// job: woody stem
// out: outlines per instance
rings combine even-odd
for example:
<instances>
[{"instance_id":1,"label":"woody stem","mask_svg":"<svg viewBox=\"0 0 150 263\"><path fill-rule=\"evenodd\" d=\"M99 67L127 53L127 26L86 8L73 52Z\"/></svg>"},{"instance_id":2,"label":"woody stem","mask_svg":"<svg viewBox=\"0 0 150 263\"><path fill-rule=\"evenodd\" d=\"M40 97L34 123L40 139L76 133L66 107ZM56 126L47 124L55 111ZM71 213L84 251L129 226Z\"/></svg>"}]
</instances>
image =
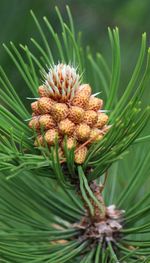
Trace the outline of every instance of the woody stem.
<instances>
[{"instance_id":1,"label":"woody stem","mask_svg":"<svg viewBox=\"0 0 150 263\"><path fill-rule=\"evenodd\" d=\"M100 221L105 218L106 212L106 210L104 202L100 192L100 187L94 182L91 183L89 187L89 185L87 179L81 166L78 166L78 171L80 183L80 189L83 201L84 201L85 205L85 207L93 222L94 221Z\"/></svg>"}]
</instances>

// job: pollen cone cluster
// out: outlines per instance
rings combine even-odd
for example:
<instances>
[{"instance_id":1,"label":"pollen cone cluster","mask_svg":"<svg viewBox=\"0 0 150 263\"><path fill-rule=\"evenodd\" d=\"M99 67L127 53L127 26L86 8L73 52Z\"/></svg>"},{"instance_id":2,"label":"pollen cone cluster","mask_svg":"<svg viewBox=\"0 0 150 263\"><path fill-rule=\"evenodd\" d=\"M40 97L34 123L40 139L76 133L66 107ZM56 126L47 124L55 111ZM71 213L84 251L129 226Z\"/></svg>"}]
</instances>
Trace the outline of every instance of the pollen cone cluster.
<instances>
[{"instance_id":1,"label":"pollen cone cluster","mask_svg":"<svg viewBox=\"0 0 150 263\"><path fill-rule=\"evenodd\" d=\"M60 149L60 158L65 158L64 153L64 148L69 150L74 148L75 152L75 162L78 164L82 164L86 157L89 146L93 143L95 143L102 139L107 130L108 116L102 111L103 103L104 101L92 95L91 87L87 84L80 84L80 78L75 69L69 65L59 64L49 70L45 77L45 81L43 85L38 88L39 99L31 104L32 112L32 118L29 123L29 127L33 129L36 135L34 146L46 146L51 147L58 141Z\"/></svg>"}]
</instances>

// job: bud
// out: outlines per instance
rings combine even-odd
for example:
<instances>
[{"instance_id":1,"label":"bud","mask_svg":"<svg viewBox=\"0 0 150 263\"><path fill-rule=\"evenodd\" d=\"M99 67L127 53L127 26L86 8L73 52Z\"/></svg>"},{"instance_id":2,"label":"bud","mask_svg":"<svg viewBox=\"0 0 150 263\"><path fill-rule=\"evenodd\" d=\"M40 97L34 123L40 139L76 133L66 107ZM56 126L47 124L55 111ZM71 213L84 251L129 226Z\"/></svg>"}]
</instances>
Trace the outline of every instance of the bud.
<instances>
[{"instance_id":1,"label":"bud","mask_svg":"<svg viewBox=\"0 0 150 263\"><path fill-rule=\"evenodd\" d=\"M29 127L29 128L37 130L40 128L39 122L39 118L37 117L33 117L30 121L28 125Z\"/></svg>"},{"instance_id":2,"label":"bud","mask_svg":"<svg viewBox=\"0 0 150 263\"><path fill-rule=\"evenodd\" d=\"M75 124L67 118L63 120L58 124L58 125L60 133L64 135L70 135L74 132L75 128Z\"/></svg>"},{"instance_id":3,"label":"bud","mask_svg":"<svg viewBox=\"0 0 150 263\"><path fill-rule=\"evenodd\" d=\"M108 120L108 116L104 113L98 113L98 118L97 122L95 126L96 127L100 129L106 124Z\"/></svg>"},{"instance_id":4,"label":"bud","mask_svg":"<svg viewBox=\"0 0 150 263\"><path fill-rule=\"evenodd\" d=\"M44 114L49 113L51 112L52 108L53 104L54 106L54 101L52 99L45 97L43 97L38 100L38 105L40 112Z\"/></svg>"},{"instance_id":5,"label":"bud","mask_svg":"<svg viewBox=\"0 0 150 263\"><path fill-rule=\"evenodd\" d=\"M77 106L82 108L86 108L86 107L88 104L89 99L88 96L87 97L84 93L82 94L78 93L73 99L71 103L73 106Z\"/></svg>"},{"instance_id":6,"label":"bud","mask_svg":"<svg viewBox=\"0 0 150 263\"><path fill-rule=\"evenodd\" d=\"M97 122L98 116L96 112L92 110L87 110L84 115L84 117L83 121L91 127Z\"/></svg>"},{"instance_id":7,"label":"bud","mask_svg":"<svg viewBox=\"0 0 150 263\"><path fill-rule=\"evenodd\" d=\"M88 104L91 93L91 87L87 84L83 84L85 85L80 85L76 92L74 97L71 103L73 106L77 106L82 108L86 108L86 107Z\"/></svg>"},{"instance_id":8,"label":"bud","mask_svg":"<svg viewBox=\"0 0 150 263\"><path fill-rule=\"evenodd\" d=\"M84 124L79 124L76 129L75 133L77 140L84 142L84 141L88 140L90 133L90 127L86 124L82 123Z\"/></svg>"},{"instance_id":9,"label":"bud","mask_svg":"<svg viewBox=\"0 0 150 263\"><path fill-rule=\"evenodd\" d=\"M90 133L90 138L89 136L90 142L91 143L96 142L101 140L103 137L103 136L100 130L96 128L93 128Z\"/></svg>"},{"instance_id":10,"label":"bud","mask_svg":"<svg viewBox=\"0 0 150 263\"><path fill-rule=\"evenodd\" d=\"M55 127L56 125L53 119L49 114L45 114L45 115L40 116L39 121L40 127L44 129L50 129Z\"/></svg>"},{"instance_id":11,"label":"bud","mask_svg":"<svg viewBox=\"0 0 150 263\"><path fill-rule=\"evenodd\" d=\"M77 164L81 164L84 163L87 153L88 149L87 151L87 147L83 146L85 147L83 147L78 150L76 150L74 160Z\"/></svg>"},{"instance_id":12,"label":"bud","mask_svg":"<svg viewBox=\"0 0 150 263\"><path fill-rule=\"evenodd\" d=\"M38 89L39 96L42 97L49 97L50 95L50 94L47 88L43 86L40 86Z\"/></svg>"},{"instance_id":13,"label":"bud","mask_svg":"<svg viewBox=\"0 0 150 263\"><path fill-rule=\"evenodd\" d=\"M36 102L31 103L31 108L33 112L37 115L41 114L40 113L40 111L38 105L38 101L34 101Z\"/></svg>"},{"instance_id":14,"label":"bud","mask_svg":"<svg viewBox=\"0 0 150 263\"><path fill-rule=\"evenodd\" d=\"M44 87L49 91L50 95L50 97L57 101L64 102L69 100L72 99L76 90L79 85L80 81L80 77L76 69L69 65L63 64L57 64L59 65L54 65L53 67L49 69L49 71L45 76L45 82Z\"/></svg>"},{"instance_id":15,"label":"bud","mask_svg":"<svg viewBox=\"0 0 150 263\"><path fill-rule=\"evenodd\" d=\"M103 105L103 100L100 99L93 96L91 96L89 100L89 102L87 108L88 110L92 110L97 111L101 109Z\"/></svg>"},{"instance_id":16,"label":"bud","mask_svg":"<svg viewBox=\"0 0 150 263\"><path fill-rule=\"evenodd\" d=\"M53 117L56 122L57 120L57 122L62 120L66 118L68 114L68 106L64 103L55 103L52 108L52 112L51 112Z\"/></svg>"},{"instance_id":17,"label":"bud","mask_svg":"<svg viewBox=\"0 0 150 263\"><path fill-rule=\"evenodd\" d=\"M54 145L56 140L58 137L58 131L55 129L51 129L47 131L46 130L45 137L44 135L45 141L46 141L48 145Z\"/></svg>"},{"instance_id":18,"label":"bud","mask_svg":"<svg viewBox=\"0 0 150 263\"><path fill-rule=\"evenodd\" d=\"M76 96L78 94L83 94L88 97L92 96L91 95L91 91L92 92L91 88L89 84L83 84L81 85L80 85L76 92Z\"/></svg>"},{"instance_id":19,"label":"bud","mask_svg":"<svg viewBox=\"0 0 150 263\"><path fill-rule=\"evenodd\" d=\"M68 117L72 122L76 123L80 123L83 119L84 115L84 111L81 107L75 106L71 106L69 110Z\"/></svg>"}]
</instances>

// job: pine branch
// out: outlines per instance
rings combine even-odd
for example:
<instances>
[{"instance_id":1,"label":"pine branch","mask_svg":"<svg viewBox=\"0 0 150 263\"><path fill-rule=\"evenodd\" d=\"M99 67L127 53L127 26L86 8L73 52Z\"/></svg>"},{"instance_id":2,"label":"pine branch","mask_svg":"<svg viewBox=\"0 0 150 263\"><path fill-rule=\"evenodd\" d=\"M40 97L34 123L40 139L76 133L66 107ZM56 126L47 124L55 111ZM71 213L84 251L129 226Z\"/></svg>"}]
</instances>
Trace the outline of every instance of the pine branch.
<instances>
[{"instance_id":1,"label":"pine branch","mask_svg":"<svg viewBox=\"0 0 150 263\"><path fill-rule=\"evenodd\" d=\"M76 35L70 8L66 6L68 21L64 21L60 11L56 6L56 11L60 26L63 34L58 34L52 26L46 16L41 24L32 10L31 14L39 34L39 40L31 38L32 48L22 44L18 48L12 42L7 46L3 45L5 50L14 64L19 75L23 80L29 98L34 97L39 101L38 88L40 84L50 87L47 92L53 92L56 97L61 95L65 102L66 97L70 95L74 98L80 85L89 82L95 93L103 91L106 101L105 110L100 109L101 113L106 112L109 116L109 122L101 131L102 139L93 143L91 137L76 146L73 139L73 146L68 150L68 136L64 137L64 145L60 144L60 138L56 137L51 148L45 138L45 131L43 125L38 129L29 129L27 120L34 120L24 98L20 98L16 91L16 87L10 81L2 67L0 69L0 82L1 88L0 99L2 103L0 110L1 117L0 124L1 137L0 148L0 195L1 199L0 206L1 213L0 218L0 255L3 262L47 262L51 263L74 262L93 262L97 263L116 262L146 262L150 256L150 241L149 237L150 225L148 217L150 208L150 194L147 185L149 181L150 155L145 143L149 143L149 135L140 135L149 121L150 111L149 106L142 106L143 94L147 89L149 83L150 57L150 50L146 48L146 33L142 35L141 47L136 65L129 83L120 97L121 52L118 28L108 30L112 53L112 69L110 69L107 62L101 53L92 54L90 47L85 48L82 44L81 35ZM59 61L63 64L68 64L71 69L76 74L78 87L74 86L72 91L70 81L66 91L64 86L60 93L60 85L51 85L51 79L45 83L45 77L51 77L47 72L47 68L52 70ZM75 158L80 149L80 157L87 152L86 158L83 162L77 163ZM39 145L34 143L40 133L43 144ZM102 177L107 171L107 181ZM130 151L126 157L127 149ZM53 52L52 46L56 46ZM96 98L96 94L90 96ZM61 157L60 147L63 153ZM69 101L67 107L71 106Z\"/></svg>"}]
</instances>

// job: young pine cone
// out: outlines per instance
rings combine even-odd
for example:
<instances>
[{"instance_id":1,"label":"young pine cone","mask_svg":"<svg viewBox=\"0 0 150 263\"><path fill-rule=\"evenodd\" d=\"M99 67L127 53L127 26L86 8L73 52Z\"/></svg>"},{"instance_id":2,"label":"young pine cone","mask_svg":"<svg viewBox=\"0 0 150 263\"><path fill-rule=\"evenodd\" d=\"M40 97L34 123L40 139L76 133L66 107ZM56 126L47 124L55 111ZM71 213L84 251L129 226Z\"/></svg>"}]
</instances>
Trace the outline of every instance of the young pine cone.
<instances>
[{"instance_id":1,"label":"young pine cone","mask_svg":"<svg viewBox=\"0 0 150 263\"><path fill-rule=\"evenodd\" d=\"M61 144L62 148L63 150L65 147L66 146L68 150L70 150L76 146L77 145L76 141L74 137L69 137L67 138L62 141L62 146Z\"/></svg>"},{"instance_id":2,"label":"young pine cone","mask_svg":"<svg viewBox=\"0 0 150 263\"><path fill-rule=\"evenodd\" d=\"M93 110L87 110L84 115L84 117L83 121L88 125L91 127L93 127L95 123L96 125L98 118L98 117L97 113Z\"/></svg>"},{"instance_id":3,"label":"young pine cone","mask_svg":"<svg viewBox=\"0 0 150 263\"><path fill-rule=\"evenodd\" d=\"M75 148L75 155L74 162L81 165L85 160L90 144L97 142L102 139L107 130L108 116L104 113L101 112L103 104L103 100L95 97L92 93L92 90L89 84L84 84L80 85L80 77L75 68L69 65L59 64L51 68L45 76L44 84L39 87L38 91L40 98L31 104L32 112L32 118L29 123L29 127L36 131L37 136L36 136L34 145L37 147L42 145L44 147L46 141L49 148L54 145L56 141L59 143L60 158L65 158L64 153L64 144L66 141L66 146L68 150Z\"/></svg>"},{"instance_id":4,"label":"young pine cone","mask_svg":"<svg viewBox=\"0 0 150 263\"><path fill-rule=\"evenodd\" d=\"M103 137L103 135L101 131L97 128L93 128L90 133L90 143L92 143L100 141Z\"/></svg>"},{"instance_id":5,"label":"young pine cone","mask_svg":"<svg viewBox=\"0 0 150 263\"><path fill-rule=\"evenodd\" d=\"M67 118L61 121L60 122L58 126L59 130L62 135L66 135L70 136L72 133L73 135L73 133L75 129L75 124Z\"/></svg>"},{"instance_id":6,"label":"young pine cone","mask_svg":"<svg viewBox=\"0 0 150 263\"><path fill-rule=\"evenodd\" d=\"M97 112L97 111L102 109L103 103L104 102L100 99L93 96L91 96L88 103L87 109L89 110L93 110Z\"/></svg>"},{"instance_id":7,"label":"young pine cone","mask_svg":"<svg viewBox=\"0 0 150 263\"><path fill-rule=\"evenodd\" d=\"M43 114L45 115L41 115L39 119L39 123L40 127L44 129L45 130L47 130L55 127L56 124L55 123L52 117L48 114Z\"/></svg>"},{"instance_id":8,"label":"young pine cone","mask_svg":"<svg viewBox=\"0 0 150 263\"><path fill-rule=\"evenodd\" d=\"M28 125L29 125L29 128L33 129L38 131L40 129L39 118L35 116L30 120L30 121Z\"/></svg>"},{"instance_id":9,"label":"young pine cone","mask_svg":"<svg viewBox=\"0 0 150 263\"><path fill-rule=\"evenodd\" d=\"M52 107L51 113L55 121L58 122L66 118L68 114L68 108L66 104L64 103L55 103Z\"/></svg>"},{"instance_id":10,"label":"young pine cone","mask_svg":"<svg viewBox=\"0 0 150 263\"><path fill-rule=\"evenodd\" d=\"M75 124L81 123L82 119L83 121L85 110L80 107L76 106L72 106L69 108L68 117L72 122L77 123Z\"/></svg>"},{"instance_id":11,"label":"young pine cone","mask_svg":"<svg viewBox=\"0 0 150 263\"><path fill-rule=\"evenodd\" d=\"M78 150L77 148L77 151L75 153L75 161L77 164L81 164L84 163L87 153L88 150L86 146L83 147Z\"/></svg>"},{"instance_id":12,"label":"young pine cone","mask_svg":"<svg viewBox=\"0 0 150 263\"><path fill-rule=\"evenodd\" d=\"M38 108L41 114L51 113L52 109L52 105L53 106L55 102L51 99L46 97L43 97L39 99L38 102Z\"/></svg>"},{"instance_id":13,"label":"young pine cone","mask_svg":"<svg viewBox=\"0 0 150 263\"><path fill-rule=\"evenodd\" d=\"M85 123L81 123L83 124L79 124L76 129L75 134L76 137L78 141L83 142L87 141L90 135L90 127Z\"/></svg>"},{"instance_id":14,"label":"young pine cone","mask_svg":"<svg viewBox=\"0 0 150 263\"><path fill-rule=\"evenodd\" d=\"M51 146L55 144L55 142L59 137L58 131L55 129L52 129L48 130L45 134L44 138L47 143L47 144Z\"/></svg>"},{"instance_id":15,"label":"young pine cone","mask_svg":"<svg viewBox=\"0 0 150 263\"><path fill-rule=\"evenodd\" d=\"M100 129L101 129L105 126L108 121L108 116L104 113L98 113L98 117L97 122L95 126L96 127Z\"/></svg>"}]
</instances>

